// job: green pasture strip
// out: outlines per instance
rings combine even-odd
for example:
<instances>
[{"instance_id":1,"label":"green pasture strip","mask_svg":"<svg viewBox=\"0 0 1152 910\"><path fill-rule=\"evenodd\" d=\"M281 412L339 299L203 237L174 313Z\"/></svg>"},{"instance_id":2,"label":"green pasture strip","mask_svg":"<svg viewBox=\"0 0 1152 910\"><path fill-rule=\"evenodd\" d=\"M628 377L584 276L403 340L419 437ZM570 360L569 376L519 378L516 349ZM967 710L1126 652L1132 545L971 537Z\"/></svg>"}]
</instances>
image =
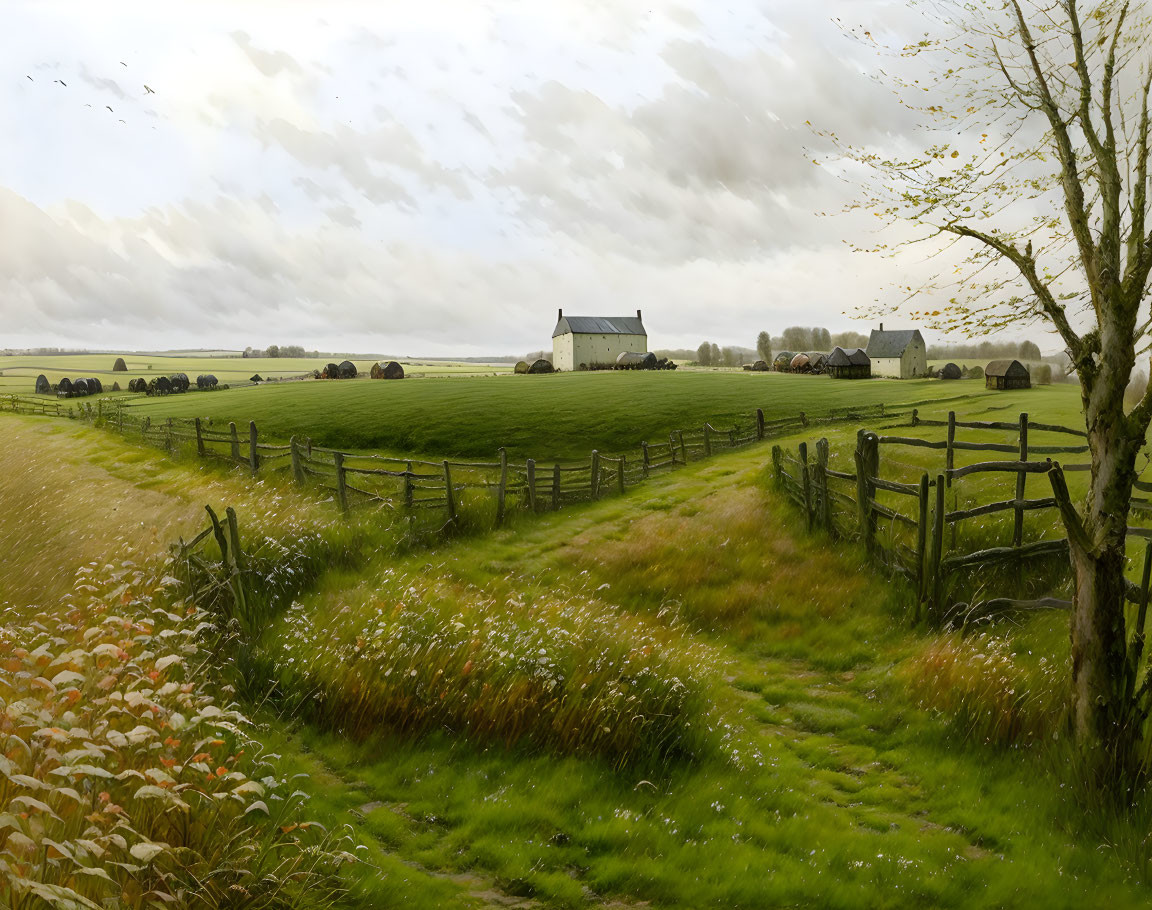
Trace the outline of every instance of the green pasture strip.
<instances>
[{"instance_id":1,"label":"green pasture strip","mask_svg":"<svg viewBox=\"0 0 1152 910\"><path fill-rule=\"evenodd\" d=\"M586 458L594 448L604 453L636 452L642 442L667 443L669 431L699 429L706 421L722 433L737 422L747 426L757 408L763 408L766 420L796 416L800 411L816 417L841 407L885 404L892 407L947 398L952 406L988 399L1004 405L1014 393L990 393L974 382L872 380L853 382L787 374L640 372L631 371L460 379L443 383L423 380L285 383L200 395L132 399L134 411L143 415L211 418L214 424L257 422L262 434L285 439L293 435L311 438L314 444L346 450L371 450L422 457L462 457L489 461L502 446L513 460ZM1037 388L1036 407L1052 394ZM1063 388L1055 396L1073 397Z\"/></svg>"}]
</instances>

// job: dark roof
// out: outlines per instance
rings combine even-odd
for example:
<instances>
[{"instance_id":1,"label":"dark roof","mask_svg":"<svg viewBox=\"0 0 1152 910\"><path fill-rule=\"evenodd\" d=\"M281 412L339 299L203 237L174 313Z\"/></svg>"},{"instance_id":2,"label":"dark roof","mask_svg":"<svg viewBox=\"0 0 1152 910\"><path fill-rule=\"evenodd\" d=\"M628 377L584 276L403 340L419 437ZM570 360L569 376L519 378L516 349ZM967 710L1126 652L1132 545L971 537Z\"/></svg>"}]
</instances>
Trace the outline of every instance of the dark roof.
<instances>
[{"instance_id":1,"label":"dark roof","mask_svg":"<svg viewBox=\"0 0 1152 910\"><path fill-rule=\"evenodd\" d=\"M1030 376L1029 371L1017 360L998 360L988 363L985 372L986 376L998 377L1002 376L1007 377L1015 377L1020 378Z\"/></svg>"},{"instance_id":2,"label":"dark roof","mask_svg":"<svg viewBox=\"0 0 1152 910\"><path fill-rule=\"evenodd\" d=\"M867 354L861 348L845 349L841 347L836 347L828 357L828 366L866 366L870 365L870 360Z\"/></svg>"},{"instance_id":3,"label":"dark roof","mask_svg":"<svg viewBox=\"0 0 1152 910\"><path fill-rule=\"evenodd\" d=\"M905 350L914 339L919 339L922 344L923 340L918 330L872 330L870 336L867 348L867 353L870 358L896 358L901 357Z\"/></svg>"},{"instance_id":4,"label":"dark roof","mask_svg":"<svg viewBox=\"0 0 1152 910\"><path fill-rule=\"evenodd\" d=\"M566 334L610 334L647 335L640 317L597 317L567 316L559 319L553 334L553 338Z\"/></svg>"}]
</instances>

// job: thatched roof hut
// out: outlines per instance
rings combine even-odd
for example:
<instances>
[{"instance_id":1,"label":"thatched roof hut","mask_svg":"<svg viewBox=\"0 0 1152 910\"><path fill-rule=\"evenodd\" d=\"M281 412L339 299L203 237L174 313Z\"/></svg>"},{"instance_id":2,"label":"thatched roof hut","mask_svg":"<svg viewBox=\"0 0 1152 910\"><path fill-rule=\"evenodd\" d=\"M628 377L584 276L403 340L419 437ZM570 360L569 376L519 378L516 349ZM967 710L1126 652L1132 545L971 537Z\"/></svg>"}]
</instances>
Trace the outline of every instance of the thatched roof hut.
<instances>
[{"instance_id":1,"label":"thatched roof hut","mask_svg":"<svg viewBox=\"0 0 1152 910\"><path fill-rule=\"evenodd\" d=\"M858 348L847 350L841 347L835 347L828 357L825 371L834 378L841 379L865 379L871 377L871 368L870 359L864 350Z\"/></svg>"},{"instance_id":2,"label":"thatched roof hut","mask_svg":"<svg viewBox=\"0 0 1152 910\"><path fill-rule=\"evenodd\" d=\"M514 373L519 374L527 374L529 370L529 364L525 361L521 360L516 363L514 369Z\"/></svg>"},{"instance_id":3,"label":"thatched roof hut","mask_svg":"<svg viewBox=\"0 0 1152 910\"><path fill-rule=\"evenodd\" d=\"M118 357L115 362L112 368L113 372L127 372L127 367L125 362L122 357Z\"/></svg>"},{"instance_id":4,"label":"thatched roof hut","mask_svg":"<svg viewBox=\"0 0 1152 910\"><path fill-rule=\"evenodd\" d=\"M198 390L212 390L216 388L218 384L218 379L214 375L208 374L197 375L196 383Z\"/></svg>"},{"instance_id":5,"label":"thatched roof hut","mask_svg":"<svg viewBox=\"0 0 1152 910\"><path fill-rule=\"evenodd\" d=\"M786 372L790 371L790 365L792 360L795 356L795 352L781 351L775 357L773 361L773 369L778 372Z\"/></svg>"},{"instance_id":6,"label":"thatched roof hut","mask_svg":"<svg viewBox=\"0 0 1152 910\"><path fill-rule=\"evenodd\" d=\"M186 392L190 385L190 381L187 375L183 373L175 373L170 378L173 392Z\"/></svg>"},{"instance_id":7,"label":"thatched roof hut","mask_svg":"<svg viewBox=\"0 0 1152 910\"><path fill-rule=\"evenodd\" d=\"M58 395L69 396L73 393L73 384L69 377L63 377L57 385Z\"/></svg>"},{"instance_id":8,"label":"thatched roof hut","mask_svg":"<svg viewBox=\"0 0 1152 910\"><path fill-rule=\"evenodd\" d=\"M546 374L555 372L552 362L545 359L538 359L532 363L528 370L528 374Z\"/></svg>"},{"instance_id":9,"label":"thatched roof hut","mask_svg":"<svg viewBox=\"0 0 1152 910\"><path fill-rule=\"evenodd\" d=\"M102 381L98 378L90 377L87 380L90 394L102 394L104 390L102 385Z\"/></svg>"},{"instance_id":10,"label":"thatched roof hut","mask_svg":"<svg viewBox=\"0 0 1152 910\"><path fill-rule=\"evenodd\" d=\"M962 369L956 364L951 362L946 364L940 369L939 378L946 380L957 380L962 378Z\"/></svg>"},{"instance_id":11,"label":"thatched roof hut","mask_svg":"<svg viewBox=\"0 0 1152 910\"><path fill-rule=\"evenodd\" d=\"M118 381L113 383L111 390L111 392L120 392L121 388Z\"/></svg>"},{"instance_id":12,"label":"thatched roof hut","mask_svg":"<svg viewBox=\"0 0 1152 910\"><path fill-rule=\"evenodd\" d=\"M345 360L339 364L339 378L346 379L355 378L357 374L357 368L351 361Z\"/></svg>"},{"instance_id":13,"label":"thatched roof hut","mask_svg":"<svg viewBox=\"0 0 1152 910\"><path fill-rule=\"evenodd\" d=\"M824 373L826 369L828 356L823 352L806 352L809 362L809 372L820 374Z\"/></svg>"},{"instance_id":14,"label":"thatched roof hut","mask_svg":"<svg viewBox=\"0 0 1152 910\"><path fill-rule=\"evenodd\" d=\"M751 366L751 370L755 372L767 372L771 370L770 365L764 360L758 360Z\"/></svg>"},{"instance_id":15,"label":"thatched roof hut","mask_svg":"<svg viewBox=\"0 0 1152 910\"><path fill-rule=\"evenodd\" d=\"M128 388L130 392L137 393L145 393L148 389L148 382L143 378L137 378L129 381Z\"/></svg>"},{"instance_id":16,"label":"thatched roof hut","mask_svg":"<svg viewBox=\"0 0 1152 910\"><path fill-rule=\"evenodd\" d=\"M75 396L85 396L89 394L89 389L87 379L83 378L79 378L71 383L71 394Z\"/></svg>"},{"instance_id":17,"label":"thatched roof hut","mask_svg":"<svg viewBox=\"0 0 1152 910\"><path fill-rule=\"evenodd\" d=\"M37 377L35 384L35 392L38 394L49 394L51 391L51 386L46 376L42 374Z\"/></svg>"},{"instance_id":18,"label":"thatched roof hut","mask_svg":"<svg viewBox=\"0 0 1152 910\"><path fill-rule=\"evenodd\" d=\"M795 373L807 373L811 371L811 366L809 356L805 353L797 353L792 359L789 365L789 371Z\"/></svg>"},{"instance_id":19,"label":"thatched roof hut","mask_svg":"<svg viewBox=\"0 0 1152 910\"><path fill-rule=\"evenodd\" d=\"M1025 389L1031 387L1030 374L1027 368L1017 360L1000 360L990 362L985 369L986 388L996 390Z\"/></svg>"},{"instance_id":20,"label":"thatched roof hut","mask_svg":"<svg viewBox=\"0 0 1152 910\"><path fill-rule=\"evenodd\" d=\"M328 379L336 379L340 378L339 369L338 365L334 363L328 363L325 367L322 373L323 378Z\"/></svg>"}]
</instances>

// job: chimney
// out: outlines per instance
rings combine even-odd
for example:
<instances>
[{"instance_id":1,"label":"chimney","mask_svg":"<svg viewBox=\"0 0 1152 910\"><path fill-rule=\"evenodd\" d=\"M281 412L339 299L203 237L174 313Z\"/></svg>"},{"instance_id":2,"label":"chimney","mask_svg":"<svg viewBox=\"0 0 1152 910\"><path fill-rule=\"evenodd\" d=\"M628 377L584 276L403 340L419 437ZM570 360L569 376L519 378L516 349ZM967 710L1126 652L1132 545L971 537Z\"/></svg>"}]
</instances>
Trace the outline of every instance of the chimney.
<instances>
[{"instance_id":1,"label":"chimney","mask_svg":"<svg viewBox=\"0 0 1152 910\"><path fill-rule=\"evenodd\" d=\"M636 314L638 319L642 318L641 317L641 310L639 309L637 309Z\"/></svg>"},{"instance_id":2,"label":"chimney","mask_svg":"<svg viewBox=\"0 0 1152 910\"><path fill-rule=\"evenodd\" d=\"M558 321L563 318L563 311L561 307L559 310L558 308Z\"/></svg>"},{"instance_id":3,"label":"chimney","mask_svg":"<svg viewBox=\"0 0 1152 910\"><path fill-rule=\"evenodd\" d=\"M881 331L882 332L884 330L883 323L880 323L879 326L879 331Z\"/></svg>"}]
</instances>

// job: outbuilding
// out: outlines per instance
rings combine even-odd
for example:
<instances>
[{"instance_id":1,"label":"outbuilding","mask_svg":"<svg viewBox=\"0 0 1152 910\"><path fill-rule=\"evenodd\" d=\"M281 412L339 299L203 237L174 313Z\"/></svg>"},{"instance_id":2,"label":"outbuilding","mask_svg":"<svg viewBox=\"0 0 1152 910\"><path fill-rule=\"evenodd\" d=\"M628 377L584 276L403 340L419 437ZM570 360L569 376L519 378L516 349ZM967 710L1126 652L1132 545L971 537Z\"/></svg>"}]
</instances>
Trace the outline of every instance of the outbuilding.
<instances>
[{"instance_id":1,"label":"outbuilding","mask_svg":"<svg viewBox=\"0 0 1152 910\"><path fill-rule=\"evenodd\" d=\"M879 377L904 379L925 377L928 373L925 342L918 329L900 330L884 330L882 323L879 328L871 332L866 352L869 358L872 374Z\"/></svg>"},{"instance_id":2,"label":"outbuilding","mask_svg":"<svg viewBox=\"0 0 1152 910\"><path fill-rule=\"evenodd\" d=\"M773 363L773 369L777 372L789 372L792 359L796 356L794 352L782 351L775 356Z\"/></svg>"},{"instance_id":3,"label":"outbuilding","mask_svg":"<svg viewBox=\"0 0 1152 910\"><path fill-rule=\"evenodd\" d=\"M990 362L985 369L986 389L998 390L1026 389L1031 387L1030 374L1027 368L1017 360L999 360Z\"/></svg>"},{"instance_id":4,"label":"outbuilding","mask_svg":"<svg viewBox=\"0 0 1152 910\"><path fill-rule=\"evenodd\" d=\"M641 311L637 309L635 317L611 317L565 316L560 308L556 326L553 333L553 365L556 370L572 371L582 366L589 369L614 367L620 354L627 352L647 353L647 334L642 322Z\"/></svg>"},{"instance_id":5,"label":"outbuilding","mask_svg":"<svg viewBox=\"0 0 1152 910\"><path fill-rule=\"evenodd\" d=\"M829 357L827 363L827 372L831 377L839 379L866 379L871 377L871 365L869 357L863 349L857 348L847 350L841 347L835 347Z\"/></svg>"}]
</instances>

